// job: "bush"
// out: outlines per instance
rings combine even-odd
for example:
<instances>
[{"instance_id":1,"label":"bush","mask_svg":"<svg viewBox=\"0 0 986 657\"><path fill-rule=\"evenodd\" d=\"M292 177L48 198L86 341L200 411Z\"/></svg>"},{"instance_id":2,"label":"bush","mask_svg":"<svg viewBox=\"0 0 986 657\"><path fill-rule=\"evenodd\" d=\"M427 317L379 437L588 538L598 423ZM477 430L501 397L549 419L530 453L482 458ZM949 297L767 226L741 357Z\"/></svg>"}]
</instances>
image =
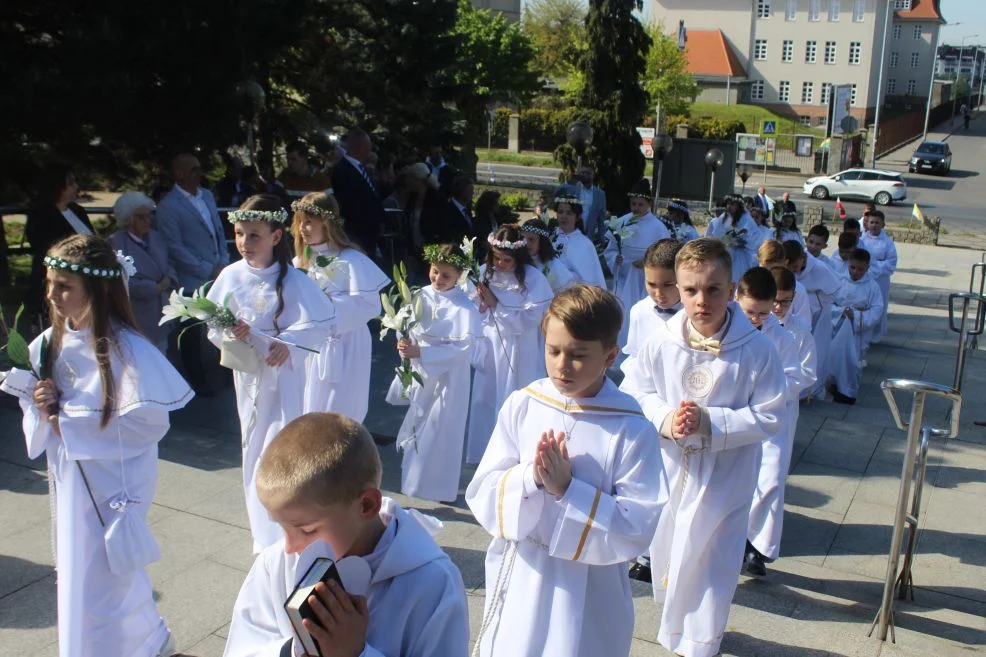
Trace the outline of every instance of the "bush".
<instances>
[{"instance_id":1,"label":"bush","mask_svg":"<svg viewBox=\"0 0 986 657\"><path fill-rule=\"evenodd\" d=\"M515 212L523 211L532 207L532 202L528 195L522 192L514 192L501 195L500 200L500 205L504 206Z\"/></svg>"}]
</instances>

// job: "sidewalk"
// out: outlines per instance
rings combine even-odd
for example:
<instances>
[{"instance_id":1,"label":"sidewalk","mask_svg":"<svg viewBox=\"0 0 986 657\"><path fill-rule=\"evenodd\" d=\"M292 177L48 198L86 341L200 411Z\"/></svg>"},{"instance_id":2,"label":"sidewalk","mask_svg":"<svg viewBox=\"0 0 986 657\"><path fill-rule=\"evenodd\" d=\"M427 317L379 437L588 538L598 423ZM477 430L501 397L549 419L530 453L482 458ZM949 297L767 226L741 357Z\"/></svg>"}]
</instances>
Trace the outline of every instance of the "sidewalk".
<instances>
[{"instance_id":1,"label":"sidewalk","mask_svg":"<svg viewBox=\"0 0 986 657\"><path fill-rule=\"evenodd\" d=\"M735 657L917 656L953 657L986 649L986 432L972 421L985 418L986 369L980 352L970 353L966 369L961 436L951 442L935 441L931 451L914 568L917 601L899 605L895 646L865 637L881 597L905 436L894 427L878 383L886 377L903 377L950 383L958 337L947 330L947 294L967 288L969 268L981 255L970 250L900 244L900 267L894 282L889 334L882 344L873 347L858 404L852 408L818 401L803 407L788 486L783 554L763 581L741 577L722 654ZM205 657L221 656L233 602L252 559L241 485L239 438L231 394L215 400L198 400L174 417L174 429L161 445L160 482L150 517L165 558L150 569L161 607L184 653ZM41 463L25 460L19 414L8 402L0 405L0 635L0 657L57 655L47 484ZM473 637L479 628L483 606L483 561L489 538L461 502L457 506L415 504L446 522L438 539L461 570L468 589ZM633 583L637 621L632 656L668 656L655 640L661 612L644 584ZM379 403L393 369L392 351L380 345L375 349L372 430L393 435L402 416ZM399 456L392 447L382 448L386 491L399 488ZM944 425L943 407L930 402L926 419ZM463 474L463 486L473 474L469 467Z\"/></svg>"}]
</instances>

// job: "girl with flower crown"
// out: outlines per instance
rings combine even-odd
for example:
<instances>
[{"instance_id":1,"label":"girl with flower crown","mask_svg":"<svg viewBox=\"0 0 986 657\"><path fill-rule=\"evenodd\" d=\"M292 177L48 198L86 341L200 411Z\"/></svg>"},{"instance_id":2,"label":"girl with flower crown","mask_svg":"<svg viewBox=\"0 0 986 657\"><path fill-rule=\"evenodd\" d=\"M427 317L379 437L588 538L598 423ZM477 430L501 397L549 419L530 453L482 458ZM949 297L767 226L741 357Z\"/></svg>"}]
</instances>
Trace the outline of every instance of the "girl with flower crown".
<instances>
[{"instance_id":1,"label":"girl with flower crown","mask_svg":"<svg viewBox=\"0 0 986 657\"><path fill-rule=\"evenodd\" d=\"M163 619L159 616L146 566L160 558L160 551L146 522L157 482L158 443L169 430L169 412L184 407L194 394L164 356L137 330L126 288L125 276L133 273L106 241L91 235L74 235L55 244L44 258L51 326L29 345L29 363L8 373L0 389L19 398L29 458L46 455L52 485L56 567L59 653L62 657L117 655L148 657L173 654L175 643Z\"/></svg>"},{"instance_id":2,"label":"girl with flower crown","mask_svg":"<svg viewBox=\"0 0 986 657\"><path fill-rule=\"evenodd\" d=\"M471 260L454 244L425 245L424 260L429 263L429 285L420 289L421 313L408 338L397 340L399 357L410 359L413 368L421 377L423 384L413 384L409 408L397 436L397 448L403 451L401 492L405 495L440 502L454 502L458 495L462 456L469 402L470 366L483 337L482 319L468 294L458 283L463 273L472 268Z\"/></svg>"},{"instance_id":3,"label":"girl with flower crown","mask_svg":"<svg viewBox=\"0 0 986 657\"><path fill-rule=\"evenodd\" d=\"M313 280L291 265L290 245L286 237L288 214L277 197L264 194L249 197L237 211L229 213L228 219L234 226L236 246L243 259L223 269L206 296L209 300L227 307L238 320L230 330L209 329L209 338L222 352L221 364L233 370L243 449L243 482L255 554L284 537L280 526L271 520L257 496L254 478L257 464L266 446L286 424L302 414L306 378L306 358L312 350L323 349L336 318L332 304Z\"/></svg>"},{"instance_id":4,"label":"girl with flower crown","mask_svg":"<svg viewBox=\"0 0 986 657\"><path fill-rule=\"evenodd\" d=\"M619 345L626 345L628 339L630 308L647 295L644 267L644 256L648 248L655 242L672 237L667 228L651 211L651 201L650 182L641 179L628 194L631 212L610 223L609 240L603 255L613 276L613 292L621 301L626 310L619 338Z\"/></svg>"},{"instance_id":5,"label":"girl with flower crown","mask_svg":"<svg viewBox=\"0 0 986 657\"><path fill-rule=\"evenodd\" d=\"M715 237L724 243L732 258L732 281L736 284L747 270L757 265L757 250L766 237L746 209L743 197L731 194L724 199L725 211L709 223L705 233L705 237Z\"/></svg>"},{"instance_id":6,"label":"girl with flower crown","mask_svg":"<svg viewBox=\"0 0 986 657\"><path fill-rule=\"evenodd\" d=\"M519 226L526 242L532 265L541 271L547 279L553 292L557 294L561 290L579 281L576 274L571 270L559 256L551 240L552 234L545 223L539 219L529 219Z\"/></svg>"},{"instance_id":7,"label":"girl with flower crown","mask_svg":"<svg viewBox=\"0 0 986 657\"><path fill-rule=\"evenodd\" d=\"M346 236L337 202L333 196L317 191L291 204L294 212L292 229L296 254L293 263L315 281L335 307L335 319L331 325L328 340L320 347L320 353L309 355L307 381L304 398L304 412L336 412L362 423L368 410L372 341L367 323L381 314L380 291L390 283L389 278Z\"/></svg>"},{"instance_id":8,"label":"girl with flower crown","mask_svg":"<svg viewBox=\"0 0 986 657\"><path fill-rule=\"evenodd\" d=\"M558 229L554 237L554 250L560 254L559 258L576 276L577 281L605 288L606 284L594 243L584 233L584 226L581 216L583 212L582 202L577 191L562 187L554 201Z\"/></svg>"},{"instance_id":9,"label":"girl with flower crown","mask_svg":"<svg viewBox=\"0 0 986 657\"><path fill-rule=\"evenodd\" d=\"M469 422L466 461L473 464L479 463L495 426L497 413L510 394L537 379L544 368L544 358L538 337L541 318L553 298L551 287L544 275L532 265L525 237L515 224L500 227L488 240L491 247L480 273L480 283L477 287L479 310L483 318L483 353L477 357L477 370L474 377Z\"/></svg>"},{"instance_id":10,"label":"girl with flower crown","mask_svg":"<svg viewBox=\"0 0 986 657\"><path fill-rule=\"evenodd\" d=\"M668 202L668 217L669 223L668 227L671 233L673 238L683 244L699 237L698 232L690 218L690 211L686 201L674 198Z\"/></svg>"}]
</instances>

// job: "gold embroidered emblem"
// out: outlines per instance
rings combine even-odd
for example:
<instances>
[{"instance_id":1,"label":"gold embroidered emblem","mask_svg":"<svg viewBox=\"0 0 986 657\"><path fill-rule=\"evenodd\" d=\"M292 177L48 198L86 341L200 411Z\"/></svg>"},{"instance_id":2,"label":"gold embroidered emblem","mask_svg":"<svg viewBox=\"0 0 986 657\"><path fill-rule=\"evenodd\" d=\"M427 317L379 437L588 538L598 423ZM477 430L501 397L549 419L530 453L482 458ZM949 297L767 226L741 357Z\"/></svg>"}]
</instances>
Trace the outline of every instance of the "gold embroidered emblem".
<instances>
[{"instance_id":1,"label":"gold embroidered emblem","mask_svg":"<svg viewBox=\"0 0 986 657\"><path fill-rule=\"evenodd\" d=\"M682 378L682 385L688 396L692 398L704 398L710 394L714 385L715 380L711 368L704 364L696 364L688 367L683 371Z\"/></svg>"}]
</instances>

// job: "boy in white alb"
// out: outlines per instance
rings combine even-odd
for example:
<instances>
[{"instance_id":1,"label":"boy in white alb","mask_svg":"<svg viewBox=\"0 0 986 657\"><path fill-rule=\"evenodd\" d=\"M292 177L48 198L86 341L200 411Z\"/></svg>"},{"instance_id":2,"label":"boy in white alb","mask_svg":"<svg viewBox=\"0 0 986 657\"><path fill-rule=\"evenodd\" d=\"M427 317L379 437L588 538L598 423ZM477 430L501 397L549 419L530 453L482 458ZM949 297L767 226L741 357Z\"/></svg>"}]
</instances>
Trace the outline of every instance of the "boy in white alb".
<instances>
[{"instance_id":1,"label":"boy in white alb","mask_svg":"<svg viewBox=\"0 0 986 657\"><path fill-rule=\"evenodd\" d=\"M346 657L465 657L468 652L468 622L465 592L460 573L419 520L390 499L383 497L379 488L382 470L377 448L364 426L336 413L310 413L287 424L271 442L259 462L256 479L258 496L283 531L283 539L259 554L236 599L224 656L229 657L297 657L305 654L283 605L316 557L365 559L369 577L362 590L345 590L335 582L319 583L307 600L316 618L304 620L304 626L327 655Z\"/></svg>"},{"instance_id":2,"label":"boy in white alb","mask_svg":"<svg viewBox=\"0 0 986 657\"><path fill-rule=\"evenodd\" d=\"M702 238L686 243L676 258L676 277L685 310L665 324L666 338L649 340L629 365L621 388L638 399L648 419L660 428L662 453L671 494L667 510L662 514L651 552L655 600L664 603L658 640L664 647L684 657L712 657L718 653L743 560L750 508L756 485L761 441L777 433L785 413L786 379L775 347L753 327L738 306L730 303L735 288L731 281L732 264L728 251L718 239Z\"/></svg>"},{"instance_id":3,"label":"boy in white alb","mask_svg":"<svg viewBox=\"0 0 986 657\"><path fill-rule=\"evenodd\" d=\"M632 358L648 339L658 333L657 329L671 318L682 308L674 271L674 259L684 243L669 239L665 239L650 245L643 258L643 266L647 296L636 303L630 308L629 330L626 344L621 351Z\"/></svg>"},{"instance_id":4,"label":"boy in white alb","mask_svg":"<svg viewBox=\"0 0 986 657\"><path fill-rule=\"evenodd\" d=\"M633 603L625 563L643 552L652 539L667 492L656 434L634 399L618 390L605 374L617 356L622 313L618 299L601 288L582 284L563 290L554 298L541 324L545 337L545 361L549 376L511 394L499 414L496 429L465 497L478 522L494 536L486 555L486 609L477 640L482 657L595 657L629 655L634 625Z\"/></svg>"},{"instance_id":5,"label":"boy in white alb","mask_svg":"<svg viewBox=\"0 0 986 657\"><path fill-rule=\"evenodd\" d=\"M852 252L858 245L858 236L853 233L841 233L839 238L837 251L829 258L829 264L833 271L841 278L848 277L848 263L849 257Z\"/></svg>"},{"instance_id":6,"label":"boy in white alb","mask_svg":"<svg viewBox=\"0 0 986 657\"><path fill-rule=\"evenodd\" d=\"M878 328L872 338L872 342L879 342L886 333L891 278L897 269L898 257L894 241L884 230L885 220L883 212L878 210L872 210L865 217L865 233L860 237L859 246L869 251L871 258L869 270L871 276L879 286L883 299L884 313L880 320Z\"/></svg>"},{"instance_id":7,"label":"boy in white alb","mask_svg":"<svg viewBox=\"0 0 986 657\"><path fill-rule=\"evenodd\" d=\"M835 328L830 357L830 373L832 384L829 390L837 403L854 404L858 391L865 355L885 313L881 291L878 285L868 273L871 257L870 253L863 249L854 249L848 261L848 275L843 282L843 286L833 304L831 312Z\"/></svg>"},{"instance_id":8,"label":"boy in white alb","mask_svg":"<svg viewBox=\"0 0 986 657\"><path fill-rule=\"evenodd\" d=\"M772 313L777 294L777 286L773 274L765 268L757 267L747 271L741 279L737 291L737 303L754 326L773 343L779 354L787 382L786 413L779 431L762 443L757 486L750 513L749 532L744 560L746 573L757 576L766 576L766 563L778 558L782 531L785 484L790 462L794 427L797 423L799 392L814 381L814 375L806 379L798 346L793 336Z\"/></svg>"},{"instance_id":9,"label":"boy in white alb","mask_svg":"<svg viewBox=\"0 0 986 657\"><path fill-rule=\"evenodd\" d=\"M831 268L833 266L828 255L824 255L824 250L827 246L830 235L828 228L823 225L819 224L811 228L805 242L805 249L813 256Z\"/></svg>"}]
</instances>

